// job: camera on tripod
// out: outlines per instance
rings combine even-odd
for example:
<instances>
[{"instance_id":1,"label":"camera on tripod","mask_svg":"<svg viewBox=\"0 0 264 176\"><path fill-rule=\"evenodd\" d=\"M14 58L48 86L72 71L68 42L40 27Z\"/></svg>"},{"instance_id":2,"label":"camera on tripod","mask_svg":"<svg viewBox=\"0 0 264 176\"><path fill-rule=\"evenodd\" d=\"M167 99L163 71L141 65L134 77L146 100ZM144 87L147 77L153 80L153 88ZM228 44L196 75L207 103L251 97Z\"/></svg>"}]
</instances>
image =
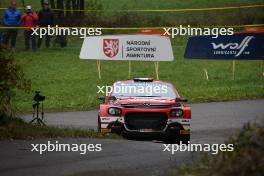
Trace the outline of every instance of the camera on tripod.
<instances>
[{"instance_id":1,"label":"camera on tripod","mask_svg":"<svg viewBox=\"0 0 264 176\"><path fill-rule=\"evenodd\" d=\"M44 101L45 100L45 96L40 95L40 91L35 91L34 101L39 102Z\"/></svg>"},{"instance_id":2,"label":"camera on tripod","mask_svg":"<svg viewBox=\"0 0 264 176\"><path fill-rule=\"evenodd\" d=\"M41 95L40 92L41 91L35 91L35 95L33 99L34 101L33 106L32 104L33 110L33 121L32 119L30 123L36 122L36 123L41 125L45 125L44 120L43 122L44 118L43 103L44 99L45 101L45 96ZM41 101L41 119L39 116L39 107ZM36 113L36 117L35 115Z\"/></svg>"}]
</instances>

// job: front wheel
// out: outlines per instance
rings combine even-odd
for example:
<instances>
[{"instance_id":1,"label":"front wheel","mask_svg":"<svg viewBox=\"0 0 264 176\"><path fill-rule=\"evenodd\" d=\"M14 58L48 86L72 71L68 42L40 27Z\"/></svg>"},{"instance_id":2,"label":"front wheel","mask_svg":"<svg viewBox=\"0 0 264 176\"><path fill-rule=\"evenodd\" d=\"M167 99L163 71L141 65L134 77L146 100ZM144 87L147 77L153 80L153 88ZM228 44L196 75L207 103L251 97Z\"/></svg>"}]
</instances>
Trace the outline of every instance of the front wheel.
<instances>
[{"instance_id":1,"label":"front wheel","mask_svg":"<svg viewBox=\"0 0 264 176\"><path fill-rule=\"evenodd\" d=\"M101 131L101 121L99 117L98 120L98 124L97 129L100 134Z\"/></svg>"},{"instance_id":2,"label":"front wheel","mask_svg":"<svg viewBox=\"0 0 264 176\"><path fill-rule=\"evenodd\" d=\"M190 134L183 134L185 135L181 134L173 134L169 133L168 135L167 133L166 143L175 144L180 144L180 142L183 144L189 144L190 138Z\"/></svg>"},{"instance_id":3,"label":"front wheel","mask_svg":"<svg viewBox=\"0 0 264 176\"><path fill-rule=\"evenodd\" d=\"M183 134L185 135L181 135L177 136L177 141L178 143L182 142L182 144L189 144L190 140L190 134Z\"/></svg>"}]
</instances>

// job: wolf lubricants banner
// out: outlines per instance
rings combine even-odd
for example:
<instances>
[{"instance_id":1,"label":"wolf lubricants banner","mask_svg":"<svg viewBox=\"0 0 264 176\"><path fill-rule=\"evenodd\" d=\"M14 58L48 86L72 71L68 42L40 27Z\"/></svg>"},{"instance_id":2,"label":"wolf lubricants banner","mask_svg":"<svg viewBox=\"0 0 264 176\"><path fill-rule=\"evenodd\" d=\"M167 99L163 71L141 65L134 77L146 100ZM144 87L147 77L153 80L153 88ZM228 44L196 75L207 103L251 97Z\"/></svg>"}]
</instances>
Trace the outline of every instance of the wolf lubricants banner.
<instances>
[{"instance_id":1,"label":"wolf lubricants banner","mask_svg":"<svg viewBox=\"0 0 264 176\"><path fill-rule=\"evenodd\" d=\"M240 33L242 34L237 34L230 36L219 36L218 38L214 38L210 36L198 36L190 37L185 51L185 59L214 59L247 60L264 60L264 33Z\"/></svg>"},{"instance_id":2,"label":"wolf lubricants banner","mask_svg":"<svg viewBox=\"0 0 264 176\"><path fill-rule=\"evenodd\" d=\"M159 35L110 35L108 36L98 36L88 37L84 40L80 54L80 58L83 59L108 60L128 60L149 61L171 61L174 59L173 54L171 43L169 37L163 37Z\"/></svg>"}]
</instances>

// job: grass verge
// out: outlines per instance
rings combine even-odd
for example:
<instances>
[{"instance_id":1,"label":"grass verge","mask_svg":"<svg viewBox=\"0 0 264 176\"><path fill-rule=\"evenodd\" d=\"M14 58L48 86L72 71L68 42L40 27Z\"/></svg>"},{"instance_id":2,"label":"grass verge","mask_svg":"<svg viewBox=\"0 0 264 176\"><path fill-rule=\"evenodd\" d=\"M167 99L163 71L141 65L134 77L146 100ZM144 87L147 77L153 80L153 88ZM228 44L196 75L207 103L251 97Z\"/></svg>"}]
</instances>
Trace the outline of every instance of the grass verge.
<instances>
[{"instance_id":1,"label":"grass verge","mask_svg":"<svg viewBox=\"0 0 264 176\"><path fill-rule=\"evenodd\" d=\"M17 118L11 119L5 118L0 120L0 140L7 139L25 139L46 138L55 138L60 137L81 138L107 138L116 139L120 138L120 136L112 134L104 134L89 130L85 130L70 128L60 128L47 126L43 126L31 124L27 123L20 119L15 119Z\"/></svg>"},{"instance_id":2,"label":"grass verge","mask_svg":"<svg viewBox=\"0 0 264 176\"><path fill-rule=\"evenodd\" d=\"M85 110L96 109L100 102L96 99L103 94L97 94L98 90L97 86L104 86L111 85L117 80L126 80L128 77L128 62L120 61L102 61L102 80L98 79L96 67L96 61L80 60L78 57L80 50L82 41L77 38L69 38L69 46L66 48L53 47L48 49L41 49L35 53L23 51L23 46L21 42L18 47L15 54L16 61L23 67L26 77L32 81L32 90L40 90L42 94L46 96L44 104L45 111ZM183 97L188 98L191 103L196 102L203 102L222 101L263 98L264 96L264 78L261 78L261 61L236 61L236 67L235 80L233 80L232 73L232 61L224 61L186 60L183 58L187 37L180 37L172 40L173 48L175 59L173 62L160 62L160 79L172 83ZM155 77L154 63L150 62L132 62L132 77ZM27 94L23 92L17 91L17 95L15 98L15 104L19 112L28 112L32 111L32 98L35 93ZM209 76L209 81L206 81L203 69L207 68Z\"/></svg>"},{"instance_id":3,"label":"grass verge","mask_svg":"<svg viewBox=\"0 0 264 176\"><path fill-rule=\"evenodd\" d=\"M192 164L189 164L181 167L175 174L181 176L218 176L235 175L244 176L249 175L254 176L263 175L264 171L264 155L263 151L264 145L264 131L263 127L258 127L255 125L247 124L236 137L231 138L227 143L234 144L235 151L231 152L221 152L217 155L213 156L203 153L202 157L197 161Z\"/></svg>"},{"instance_id":4,"label":"grass verge","mask_svg":"<svg viewBox=\"0 0 264 176\"><path fill-rule=\"evenodd\" d=\"M75 37L68 37L68 46L65 48L52 47L47 49L42 48L35 53L24 51L24 45L23 32L21 29L19 33L17 47L14 53L17 61L23 68L27 78L32 80L32 90L40 90L42 94L46 96L44 104L45 111L88 110L97 108L99 104L97 97L102 96L97 94L97 86L111 86L115 80L126 80L128 77L128 62L116 61L102 61L102 80L98 79L96 67L96 61L80 60L79 55L82 43L82 39ZM264 87L263 66L263 62L259 61L236 61L236 67L235 80L232 80L232 61L184 60L184 52L187 41L187 37L178 37L172 40L173 50L175 58L174 62L164 62L160 63L160 79L172 83L183 97L187 98L192 102L204 102L264 98ZM102 0L103 5L103 9L115 10L126 9L164 9L183 8L214 7L235 5L258 4L263 3L263 0L234 0L230 1L226 0L218 0L214 1L204 0L193 0L189 1L171 0L164 2L157 0L134 1L124 0ZM201 12L181 13L146 13L145 16L156 18L152 21L157 26L159 25L155 15L161 15L161 22L165 19L172 18L171 20L181 24L188 22L188 18L197 22L207 21L211 25L222 24L241 24L241 18L248 19L243 16L251 17L247 24L255 23L257 18L263 19L262 9L242 9L236 10L205 12ZM132 62L132 77L155 77L154 64L151 62ZM35 93L29 94L18 91L14 103L20 113L32 112L32 98ZM135 21L143 21L139 19L134 19L135 14L131 13L126 20L131 24ZM39 1L26 0L25 3L32 3L37 10L39 7ZM207 68L209 76L209 81L206 81L203 69ZM119 34L125 34L129 31L114 31ZM114 19L114 16L109 15L106 19ZM123 14L115 13L115 15L123 16ZM110 31L103 31L105 35ZM181 21L180 16L185 20ZM8 2L6 1L4 5L6 6ZM123 8L126 3L127 7Z\"/></svg>"}]
</instances>

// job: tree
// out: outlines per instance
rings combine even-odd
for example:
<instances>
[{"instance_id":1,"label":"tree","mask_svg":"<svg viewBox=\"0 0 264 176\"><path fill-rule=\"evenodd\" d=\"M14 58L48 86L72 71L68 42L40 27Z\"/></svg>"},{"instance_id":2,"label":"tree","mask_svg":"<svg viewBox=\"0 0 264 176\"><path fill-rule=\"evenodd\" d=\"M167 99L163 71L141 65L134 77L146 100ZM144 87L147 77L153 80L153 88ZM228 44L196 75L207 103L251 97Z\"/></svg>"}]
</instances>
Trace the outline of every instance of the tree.
<instances>
[{"instance_id":1,"label":"tree","mask_svg":"<svg viewBox=\"0 0 264 176\"><path fill-rule=\"evenodd\" d=\"M14 112L12 104L12 99L15 95L14 90L17 89L28 91L31 89L31 81L27 79L25 79L25 76L21 67L16 63L14 59L13 52L7 47L3 45L0 45L0 120L4 117L12 117L14 116Z\"/></svg>"},{"instance_id":2,"label":"tree","mask_svg":"<svg viewBox=\"0 0 264 176\"><path fill-rule=\"evenodd\" d=\"M22 0L22 6L25 7L25 0Z\"/></svg>"},{"instance_id":3,"label":"tree","mask_svg":"<svg viewBox=\"0 0 264 176\"><path fill-rule=\"evenodd\" d=\"M100 0L49 0L50 6L54 11L57 20L56 23L57 24L61 26L76 26L83 25L84 22L86 26L87 25L92 26L100 25L103 23L100 23L101 17L102 4ZM89 9L87 10L93 10L91 11L85 11L85 8Z\"/></svg>"},{"instance_id":4,"label":"tree","mask_svg":"<svg viewBox=\"0 0 264 176\"><path fill-rule=\"evenodd\" d=\"M56 14L61 24L59 25L69 25L67 24L75 25L80 23L83 18L81 17L85 16L85 11L84 13L85 7L85 0L49 0L50 5L52 9L55 9Z\"/></svg>"}]
</instances>

